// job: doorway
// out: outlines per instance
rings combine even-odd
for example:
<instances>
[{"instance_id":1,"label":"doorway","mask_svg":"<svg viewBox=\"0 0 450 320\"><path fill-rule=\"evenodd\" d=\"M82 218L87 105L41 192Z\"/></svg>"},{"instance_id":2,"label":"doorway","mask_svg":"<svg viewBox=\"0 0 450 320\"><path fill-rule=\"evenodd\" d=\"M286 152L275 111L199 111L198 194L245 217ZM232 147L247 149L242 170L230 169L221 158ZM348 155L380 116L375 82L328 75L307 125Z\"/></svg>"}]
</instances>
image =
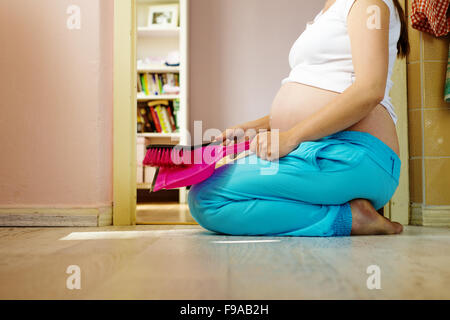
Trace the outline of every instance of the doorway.
<instances>
[{"instance_id":1,"label":"doorway","mask_svg":"<svg viewBox=\"0 0 450 320\"><path fill-rule=\"evenodd\" d=\"M150 189L155 175L155 168L141 166L146 152L146 146L153 144L186 144L188 140L187 127L188 103L188 63L188 28L188 11L187 0L135 0L119 1L115 0L115 49L114 144L114 225L145 224L196 224L190 216L186 203L187 189L167 190L151 193Z\"/></svg>"}]
</instances>

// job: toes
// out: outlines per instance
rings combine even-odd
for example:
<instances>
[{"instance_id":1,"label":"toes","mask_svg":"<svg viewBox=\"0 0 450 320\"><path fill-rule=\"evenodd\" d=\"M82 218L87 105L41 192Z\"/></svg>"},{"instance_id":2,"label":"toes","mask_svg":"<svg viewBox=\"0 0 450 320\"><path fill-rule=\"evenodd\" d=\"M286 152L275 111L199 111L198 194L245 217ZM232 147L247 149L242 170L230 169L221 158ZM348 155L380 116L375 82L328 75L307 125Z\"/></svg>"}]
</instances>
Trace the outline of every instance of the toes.
<instances>
[{"instance_id":1,"label":"toes","mask_svg":"<svg viewBox=\"0 0 450 320\"><path fill-rule=\"evenodd\" d=\"M403 230L403 228L402 224L401 224L397 222L391 222L394 224L395 228L395 233L398 234L402 232Z\"/></svg>"}]
</instances>

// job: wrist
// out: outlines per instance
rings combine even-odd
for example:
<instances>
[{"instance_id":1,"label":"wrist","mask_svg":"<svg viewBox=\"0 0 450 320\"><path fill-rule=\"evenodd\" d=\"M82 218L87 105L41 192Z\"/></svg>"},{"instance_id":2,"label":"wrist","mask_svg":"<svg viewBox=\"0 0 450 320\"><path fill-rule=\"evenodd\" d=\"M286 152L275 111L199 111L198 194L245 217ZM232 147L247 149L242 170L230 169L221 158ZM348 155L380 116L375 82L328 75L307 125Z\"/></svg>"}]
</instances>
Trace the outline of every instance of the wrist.
<instances>
[{"instance_id":1,"label":"wrist","mask_svg":"<svg viewBox=\"0 0 450 320\"><path fill-rule=\"evenodd\" d=\"M269 131L270 129L270 127L269 116L265 116L265 117L252 121L248 123L250 125L248 129L253 129L257 131L258 132L261 130L265 130Z\"/></svg>"},{"instance_id":2,"label":"wrist","mask_svg":"<svg viewBox=\"0 0 450 320\"><path fill-rule=\"evenodd\" d=\"M288 135L288 143L291 147L295 147L294 148L300 144L304 141L300 132L298 131L300 130L295 130L295 127L287 131Z\"/></svg>"}]
</instances>

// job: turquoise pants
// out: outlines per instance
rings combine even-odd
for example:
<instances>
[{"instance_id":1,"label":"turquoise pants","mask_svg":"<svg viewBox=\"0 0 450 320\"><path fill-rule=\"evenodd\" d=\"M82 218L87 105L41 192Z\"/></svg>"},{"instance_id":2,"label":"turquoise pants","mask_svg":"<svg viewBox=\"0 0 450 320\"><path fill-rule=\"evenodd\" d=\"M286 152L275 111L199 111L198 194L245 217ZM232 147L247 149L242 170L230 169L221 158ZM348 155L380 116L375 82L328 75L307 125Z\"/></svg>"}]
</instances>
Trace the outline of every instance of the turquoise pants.
<instances>
[{"instance_id":1,"label":"turquoise pants","mask_svg":"<svg viewBox=\"0 0 450 320\"><path fill-rule=\"evenodd\" d=\"M263 160L255 155L251 155L236 162L219 167L210 178L198 184L191 186L188 197L189 208L194 219L204 228L217 233L232 235L303 236L349 236L351 231L352 219L349 201L356 198L368 199L377 210L383 207L391 198L397 188L400 174L401 161L394 151L382 141L369 133L356 131L342 131L314 141L305 141L287 155L274 162Z\"/></svg>"}]
</instances>

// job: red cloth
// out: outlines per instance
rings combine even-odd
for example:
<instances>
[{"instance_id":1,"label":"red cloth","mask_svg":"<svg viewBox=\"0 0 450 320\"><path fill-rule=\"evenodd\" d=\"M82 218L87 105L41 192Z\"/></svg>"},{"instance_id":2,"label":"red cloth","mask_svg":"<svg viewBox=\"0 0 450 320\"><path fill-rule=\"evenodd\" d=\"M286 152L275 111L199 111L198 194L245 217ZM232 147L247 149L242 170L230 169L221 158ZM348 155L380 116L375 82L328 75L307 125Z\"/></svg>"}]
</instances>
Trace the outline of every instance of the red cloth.
<instances>
[{"instance_id":1,"label":"red cloth","mask_svg":"<svg viewBox=\"0 0 450 320\"><path fill-rule=\"evenodd\" d=\"M449 0L412 0L412 13L411 15L412 27L418 30L427 32L433 34L438 37L446 35L450 32L450 18L447 17L447 12L449 5Z\"/></svg>"}]
</instances>

